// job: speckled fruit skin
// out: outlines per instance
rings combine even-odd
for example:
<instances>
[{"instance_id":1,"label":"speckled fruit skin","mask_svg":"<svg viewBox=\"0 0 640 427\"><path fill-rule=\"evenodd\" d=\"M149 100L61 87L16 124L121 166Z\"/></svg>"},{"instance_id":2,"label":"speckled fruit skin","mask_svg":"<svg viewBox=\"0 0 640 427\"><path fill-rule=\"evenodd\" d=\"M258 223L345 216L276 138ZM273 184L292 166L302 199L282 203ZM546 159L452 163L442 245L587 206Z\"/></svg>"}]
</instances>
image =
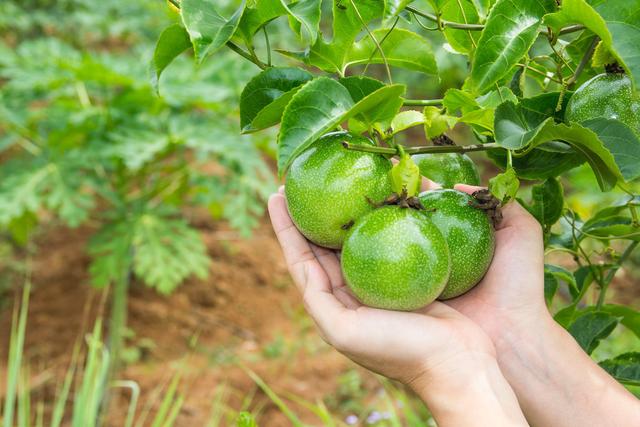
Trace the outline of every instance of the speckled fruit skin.
<instances>
[{"instance_id":1,"label":"speckled fruit skin","mask_svg":"<svg viewBox=\"0 0 640 427\"><path fill-rule=\"evenodd\" d=\"M375 210L360 219L350 231L344 243L341 260L344 277L353 294L364 304L378 308L407 311L418 309L433 302L443 290L449 278L451 268L448 248L444 237L423 211L395 206L386 206Z\"/></svg>"},{"instance_id":2,"label":"speckled fruit skin","mask_svg":"<svg viewBox=\"0 0 640 427\"><path fill-rule=\"evenodd\" d=\"M321 246L336 249L340 249L348 230L342 226L351 224L374 208L367 200L367 197L373 201L382 201L392 193L389 172L392 166L389 160L380 155L347 150L341 144L347 137L351 143L371 143L366 139L341 135L324 138L318 141L296 158L289 169L285 184L285 193L289 212L293 221L299 230L311 241Z\"/></svg>"},{"instance_id":3,"label":"speckled fruit skin","mask_svg":"<svg viewBox=\"0 0 640 427\"><path fill-rule=\"evenodd\" d=\"M462 183L472 185L479 185L480 179L476 166L470 158L465 154L451 153L442 153L440 154L419 154L412 156L413 160L419 167L421 175L435 182L440 184L445 188L453 188L454 184Z\"/></svg>"},{"instance_id":4,"label":"speckled fruit skin","mask_svg":"<svg viewBox=\"0 0 640 427\"><path fill-rule=\"evenodd\" d=\"M640 134L640 95L634 94L631 81L625 74L613 73L615 74L601 74L594 77L579 87L569 101L565 114L565 121L580 123L590 119L601 117L619 120Z\"/></svg>"},{"instance_id":5,"label":"speckled fruit skin","mask_svg":"<svg viewBox=\"0 0 640 427\"><path fill-rule=\"evenodd\" d=\"M439 229L446 239L451 257L451 274L448 284L438 299L449 299L463 294L471 289L482 279L490 265L493 257L495 246L495 236L493 227L486 213L470 205L473 199L470 195L456 190L444 189L424 192L419 197L426 209L431 220Z\"/></svg>"}]
</instances>

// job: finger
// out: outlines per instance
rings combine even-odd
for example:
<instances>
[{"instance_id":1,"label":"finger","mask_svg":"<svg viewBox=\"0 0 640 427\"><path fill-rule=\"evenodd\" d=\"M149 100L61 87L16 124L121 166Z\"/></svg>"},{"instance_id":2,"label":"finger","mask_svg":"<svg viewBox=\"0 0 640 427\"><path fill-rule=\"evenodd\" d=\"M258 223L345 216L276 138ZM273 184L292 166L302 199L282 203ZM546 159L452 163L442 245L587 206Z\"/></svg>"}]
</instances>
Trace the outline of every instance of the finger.
<instances>
[{"instance_id":1,"label":"finger","mask_svg":"<svg viewBox=\"0 0 640 427\"><path fill-rule=\"evenodd\" d=\"M501 208L503 218L497 228L499 230L511 227L526 228L530 227L533 231L537 231L538 223L533 216L516 201L512 201ZM474 193L477 191L487 189L484 187L474 186L463 184L456 184L454 189L470 194Z\"/></svg>"},{"instance_id":2,"label":"finger","mask_svg":"<svg viewBox=\"0 0 640 427\"><path fill-rule=\"evenodd\" d=\"M470 194L472 194L477 191L481 190L486 189L485 187L475 186L464 184L455 184L454 189Z\"/></svg>"},{"instance_id":3,"label":"finger","mask_svg":"<svg viewBox=\"0 0 640 427\"><path fill-rule=\"evenodd\" d=\"M280 194L274 194L269 198L268 205L268 209L274 231L280 244L291 275L298 288L304 292L305 280L305 276L304 263L310 261L316 261L315 256L307 240L299 232L292 221L288 213L284 196Z\"/></svg>"},{"instance_id":4,"label":"finger","mask_svg":"<svg viewBox=\"0 0 640 427\"><path fill-rule=\"evenodd\" d=\"M421 185L421 191L435 190L443 187L440 184L433 181L423 176L422 178Z\"/></svg>"}]
</instances>

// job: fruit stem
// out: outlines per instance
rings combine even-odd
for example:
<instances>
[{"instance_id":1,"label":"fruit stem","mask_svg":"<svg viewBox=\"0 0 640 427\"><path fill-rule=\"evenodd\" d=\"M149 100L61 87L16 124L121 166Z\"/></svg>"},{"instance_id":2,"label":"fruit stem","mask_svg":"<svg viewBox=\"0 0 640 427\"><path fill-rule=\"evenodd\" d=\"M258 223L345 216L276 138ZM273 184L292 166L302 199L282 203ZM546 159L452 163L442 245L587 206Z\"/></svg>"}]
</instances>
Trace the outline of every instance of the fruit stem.
<instances>
[{"instance_id":1,"label":"fruit stem","mask_svg":"<svg viewBox=\"0 0 640 427\"><path fill-rule=\"evenodd\" d=\"M403 102L403 106L437 106L442 105L443 101L443 99L431 99L423 100L409 99L405 99Z\"/></svg>"},{"instance_id":2,"label":"fruit stem","mask_svg":"<svg viewBox=\"0 0 640 427\"><path fill-rule=\"evenodd\" d=\"M429 146L403 147L405 152L408 154L424 154L447 153L462 153L478 151L484 151L501 147L496 143L488 143L486 144L481 144L462 146ZM365 144L354 144L344 141L343 144L344 148L351 150L358 151L391 155L398 155L398 150L394 148L364 145Z\"/></svg>"},{"instance_id":3,"label":"fruit stem","mask_svg":"<svg viewBox=\"0 0 640 427\"><path fill-rule=\"evenodd\" d=\"M577 80L582 72L593 56L594 53L600 39L598 36L595 36L589 47L585 53L581 61L577 67L574 73L566 81L566 86L567 88L574 84Z\"/></svg>"}]
</instances>

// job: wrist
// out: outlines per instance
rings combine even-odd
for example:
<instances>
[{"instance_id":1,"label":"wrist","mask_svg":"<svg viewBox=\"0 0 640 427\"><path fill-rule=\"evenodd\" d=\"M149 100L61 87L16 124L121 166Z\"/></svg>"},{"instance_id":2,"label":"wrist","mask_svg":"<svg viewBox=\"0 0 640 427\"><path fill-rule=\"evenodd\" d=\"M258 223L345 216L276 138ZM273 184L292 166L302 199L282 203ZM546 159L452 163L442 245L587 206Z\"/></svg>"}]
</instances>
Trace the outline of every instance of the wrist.
<instances>
[{"instance_id":1,"label":"wrist","mask_svg":"<svg viewBox=\"0 0 640 427\"><path fill-rule=\"evenodd\" d=\"M463 425L467 426L502 425L527 425L514 393L505 379L494 356L487 353L465 355L466 360L462 363L449 363L440 365L437 369L431 369L429 374L425 373L411 382L410 386L426 404L440 427Z\"/></svg>"}]
</instances>

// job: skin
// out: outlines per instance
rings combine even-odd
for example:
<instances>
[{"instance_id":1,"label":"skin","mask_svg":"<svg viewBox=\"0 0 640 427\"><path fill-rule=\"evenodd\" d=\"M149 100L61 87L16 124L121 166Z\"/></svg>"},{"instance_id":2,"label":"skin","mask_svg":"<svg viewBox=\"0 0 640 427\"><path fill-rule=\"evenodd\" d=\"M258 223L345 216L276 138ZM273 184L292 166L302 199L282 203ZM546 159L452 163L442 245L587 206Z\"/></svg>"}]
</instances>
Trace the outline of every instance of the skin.
<instances>
[{"instance_id":1,"label":"skin","mask_svg":"<svg viewBox=\"0 0 640 427\"><path fill-rule=\"evenodd\" d=\"M378 373L405 382L426 402L440 426L527 425L527 421L534 426L640 426L640 402L605 372L583 351L566 331L554 322L544 303L543 270L544 261L542 231L536 220L517 203L511 203L503 211L504 218L496 233L496 251L493 263L481 283L468 293L444 303L436 302L423 309L411 313L380 310L361 306L348 291L341 276L337 254L310 244L296 229L287 214L283 194L276 194L269 200L269 213L294 281L304 295L305 306L317 324L324 339L354 361ZM478 188L458 185L459 190L471 193ZM527 417L525 422L518 406L518 400Z\"/></svg>"},{"instance_id":2,"label":"skin","mask_svg":"<svg viewBox=\"0 0 640 427\"><path fill-rule=\"evenodd\" d=\"M391 162L381 155L347 150L341 146L344 136L321 139L299 156L291 165L286 180L285 189L289 212L294 222L308 239L321 246L337 249L341 247L349 227L359 218L374 209L367 199L380 202L392 193L388 172L391 168ZM371 143L367 140L358 138L358 143Z\"/></svg>"},{"instance_id":3,"label":"skin","mask_svg":"<svg viewBox=\"0 0 640 427\"><path fill-rule=\"evenodd\" d=\"M453 188L456 183L463 183L471 185L479 185L480 181L479 174L475 165L471 159L465 154L449 153L443 153L439 154L418 154L411 157L419 167L421 175L439 184L445 188Z\"/></svg>"},{"instance_id":4,"label":"skin","mask_svg":"<svg viewBox=\"0 0 640 427\"><path fill-rule=\"evenodd\" d=\"M569 333L554 321L546 306L544 298L544 248L542 231L538 222L518 203L511 203L503 209L504 219L496 232L496 251L491 267L481 282L469 292L457 298L447 301L448 305L475 322L490 337L496 348L498 362L503 373L515 391L529 423L534 426L572 427L577 426L640 426L640 401L596 364L580 347ZM480 188L462 185L455 188L470 193Z\"/></svg>"},{"instance_id":5,"label":"skin","mask_svg":"<svg viewBox=\"0 0 640 427\"><path fill-rule=\"evenodd\" d=\"M565 115L567 121L580 123L590 119L601 117L619 120L640 134L640 96L634 94L631 81L625 74L614 73L616 74L601 74L594 77L578 88L569 101Z\"/></svg>"},{"instance_id":6,"label":"skin","mask_svg":"<svg viewBox=\"0 0 640 427\"><path fill-rule=\"evenodd\" d=\"M488 269L494 254L495 240L493 227L486 213L472 206L473 198L464 192L448 189L424 192L420 195L420 199L427 210L435 209L427 215L443 234L447 242L451 256L451 275L447 285L438 299L444 300L456 297L466 292L478 283Z\"/></svg>"},{"instance_id":7,"label":"skin","mask_svg":"<svg viewBox=\"0 0 640 427\"><path fill-rule=\"evenodd\" d=\"M355 362L373 371L407 384L425 401L440 427L479 426L527 426L526 422L513 392L501 373L496 360L495 348L485 333L465 316L443 303L435 302L424 308L411 312L388 311L364 306L353 297L342 277L339 258L335 252L310 243L300 234L288 214L284 195L279 193L269 199L269 211L273 226L284 253L292 278L302 294L305 307L317 325L321 335L326 341Z\"/></svg>"},{"instance_id":8,"label":"skin","mask_svg":"<svg viewBox=\"0 0 640 427\"><path fill-rule=\"evenodd\" d=\"M345 279L351 290L360 301L368 306L393 310L413 310L426 306L435 300L441 293L448 281L451 270L449 252L445 239L436 226L426 218L426 213L408 208L404 209L397 206L387 206L375 210L360 219L349 233L343 247L341 262Z\"/></svg>"}]
</instances>

